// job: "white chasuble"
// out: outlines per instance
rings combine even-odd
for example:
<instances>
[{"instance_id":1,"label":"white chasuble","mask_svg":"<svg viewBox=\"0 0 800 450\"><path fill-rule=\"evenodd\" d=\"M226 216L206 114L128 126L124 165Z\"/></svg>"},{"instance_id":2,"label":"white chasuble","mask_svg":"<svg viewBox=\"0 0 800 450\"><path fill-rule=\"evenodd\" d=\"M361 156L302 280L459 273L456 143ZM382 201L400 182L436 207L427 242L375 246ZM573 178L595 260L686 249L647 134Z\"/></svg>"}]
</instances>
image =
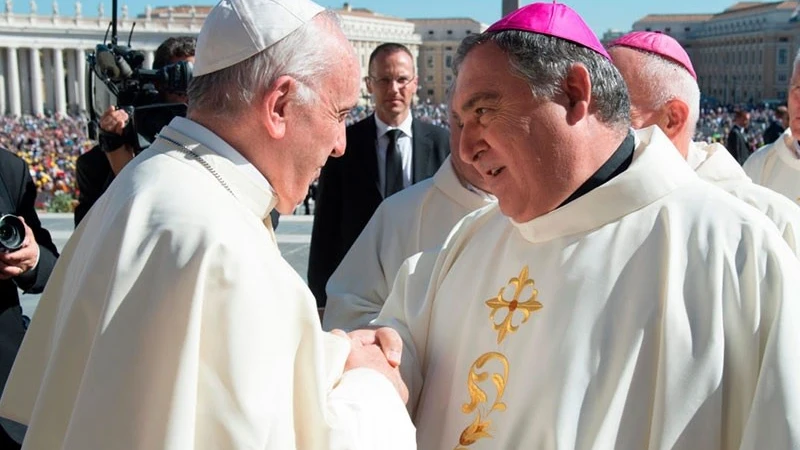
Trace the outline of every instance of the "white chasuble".
<instances>
[{"instance_id":1,"label":"white chasuble","mask_svg":"<svg viewBox=\"0 0 800 450\"><path fill-rule=\"evenodd\" d=\"M313 296L298 275L280 255L273 233L263 224L277 200L225 157L170 127L163 128L161 137L123 170L70 239L50 279L13 368L0 405L0 414L29 426L23 449L45 450L62 449L337 449L414 448L414 430L403 404L389 380L370 368L342 372L351 347L347 340L321 331Z\"/></svg>"},{"instance_id":2,"label":"white chasuble","mask_svg":"<svg viewBox=\"0 0 800 450\"><path fill-rule=\"evenodd\" d=\"M800 205L800 151L797 146L797 141L792 137L791 129L787 129L775 142L763 147L749 157L743 166L746 173L755 183L773 190L787 197L796 204Z\"/></svg>"},{"instance_id":3,"label":"white chasuble","mask_svg":"<svg viewBox=\"0 0 800 450\"><path fill-rule=\"evenodd\" d=\"M690 164L700 178L715 185L762 212L776 225L784 239L796 255L800 256L800 206L775 191L753 183L736 160L732 156L722 144L691 143L689 150L689 158Z\"/></svg>"},{"instance_id":4,"label":"white chasuble","mask_svg":"<svg viewBox=\"0 0 800 450\"><path fill-rule=\"evenodd\" d=\"M432 178L416 184L386 199L378 208L369 222L329 280L326 289L328 298L322 327L328 330L337 328L349 330L365 327L377 316L388 295L397 273L405 259L423 250L440 248L454 225L467 214L494 202L493 197L465 188L457 177L450 160L451 154Z\"/></svg>"},{"instance_id":5,"label":"white chasuble","mask_svg":"<svg viewBox=\"0 0 800 450\"><path fill-rule=\"evenodd\" d=\"M514 223L493 206L476 211L458 224L439 253L419 253L405 262L376 324L397 328L406 343L401 369L409 385L420 450L448 449L784 449L800 447L800 365L797 348L800 337L800 263L765 216L721 190L699 179L660 130L653 127L638 132L634 158L628 170L573 202L526 223Z\"/></svg>"}]
</instances>

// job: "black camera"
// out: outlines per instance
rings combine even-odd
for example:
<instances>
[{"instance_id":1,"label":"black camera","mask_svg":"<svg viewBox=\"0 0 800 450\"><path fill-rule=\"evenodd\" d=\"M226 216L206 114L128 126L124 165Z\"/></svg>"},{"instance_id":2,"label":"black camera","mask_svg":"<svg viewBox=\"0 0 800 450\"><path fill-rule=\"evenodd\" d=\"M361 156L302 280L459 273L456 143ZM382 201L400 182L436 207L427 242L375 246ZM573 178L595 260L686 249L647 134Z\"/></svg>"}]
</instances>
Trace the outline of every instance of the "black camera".
<instances>
[{"instance_id":1,"label":"black camera","mask_svg":"<svg viewBox=\"0 0 800 450\"><path fill-rule=\"evenodd\" d=\"M165 103L164 94L168 92L179 94L186 92L192 77L192 63L182 61L154 70L143 68L145 57L144 53L130 48L130 42L133 32L133 27L128 40L128 45L118 45L116 37L116 13L110 26L113 31L111 41L97 45L94 52L87 56L88 71L87 82L87 91L90 118L89 138L101 141L101 148L109 150L128 144L137 153L149 146L157 132L177 116L186 116L186 105L182 103ZM112 105L125 110L130 118L121 137L111 133L107 133L100 129L99 120L105 110ZM114 2L114 12L116 12L116 2Z\"/></svg>"},{"instance_id":2,"label":"black camera","mask_svg":"<svg viewBox=\"0 0 800 450\"><path fill-rule=\"evenodd\" d=\"M18 216L7 214L0 217L0 252L12 252L20 249L26 236L26 232L24 223Z\"/></svg>"}]
</instances>

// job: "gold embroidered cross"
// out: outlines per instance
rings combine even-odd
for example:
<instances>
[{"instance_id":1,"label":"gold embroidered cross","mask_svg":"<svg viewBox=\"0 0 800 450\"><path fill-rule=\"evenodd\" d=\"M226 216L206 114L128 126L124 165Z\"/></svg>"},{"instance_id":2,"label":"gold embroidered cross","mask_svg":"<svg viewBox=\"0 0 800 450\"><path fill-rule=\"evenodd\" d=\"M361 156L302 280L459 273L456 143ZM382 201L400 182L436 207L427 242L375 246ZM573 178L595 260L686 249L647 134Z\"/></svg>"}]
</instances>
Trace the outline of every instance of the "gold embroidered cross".
<instances>
[{"instance_id":1,"label":"gold embroidered cross","mask_svg":"<svg viewBox=\"0 0 800 450\"><path fill-rule=\"evenodd\" d=\"M521 311L523 315L520 325L528 320L532 312L539 310L544 306L537 301L538 291L534 287L534 280L528 278L529 267L526 265L522 270L518 277L511 278L505 287L500 288L497 296L486 301L485 304L491 308L490 320L492 321L494 330L499 332L498 335L497 343L500 344L507 334L515 332L520 327L512 325L512 319L517 310ZM498 325L494 320L495 314L501 309L507 309L508 312L504 320ZM503 294L506 288L512 286L515 288L513 298L509 301L504 298ZM520 302L520 296L526 287L531 287L532 291L530 297L523 302Z\"/></svg>"}]
</instances>

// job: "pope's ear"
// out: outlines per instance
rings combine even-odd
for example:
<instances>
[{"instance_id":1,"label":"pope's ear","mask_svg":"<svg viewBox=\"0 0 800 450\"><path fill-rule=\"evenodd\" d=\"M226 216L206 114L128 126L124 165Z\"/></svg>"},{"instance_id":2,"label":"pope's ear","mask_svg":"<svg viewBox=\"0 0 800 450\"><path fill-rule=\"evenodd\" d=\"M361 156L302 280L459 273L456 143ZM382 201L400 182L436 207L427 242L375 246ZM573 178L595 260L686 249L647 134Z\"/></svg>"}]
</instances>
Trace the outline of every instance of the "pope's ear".
<instances>
[{"instance_id":1,"label":"pope's ear","mask_svg":"<svg viewBox=\"0 0 800 450\"><path fill-rule=\"evenodd\" d=\"M272 84L266 91L261 101L262 119L263 124L270 136L274 139L280 139L284 137L286 130L287 115L292 106L291 100L298 87L297 81L290 76L284 75L275 80Z\"/></svg>"},{"instance_id":2,"label":"pope's ear","mask_svg":"<svg viewBox=\"0 0 800 450\"><path fill-rule=\"evenodd\" d=\"M574 124L585 118L588 114L591 101L591 93L592 87L591 78L587 69L583 64L575 63L569 68L563 84L563 89L568 101L567 105L567 119L570 124Z\"/></svg>"}]
</instances>

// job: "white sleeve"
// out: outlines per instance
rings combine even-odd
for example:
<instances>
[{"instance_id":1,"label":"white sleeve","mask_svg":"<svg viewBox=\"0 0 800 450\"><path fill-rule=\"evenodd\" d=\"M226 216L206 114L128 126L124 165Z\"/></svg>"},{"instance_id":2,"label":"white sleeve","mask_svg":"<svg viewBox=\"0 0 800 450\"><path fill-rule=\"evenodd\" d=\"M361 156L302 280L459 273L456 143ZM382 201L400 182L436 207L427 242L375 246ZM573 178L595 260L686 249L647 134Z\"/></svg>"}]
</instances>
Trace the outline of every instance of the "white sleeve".
<instances>
[{"instance_id":1,"label":"white sleeve","mask_svg":"<svg viewBox=\"0 0 800 450\"><path fill-rule=\"evenodd\" d=\"M371 325L376 326L387 326L396 330L403 339L403 353L400 367L401 373L409 391L408 409L413 415L423 383L423 367L428 336L430 317L435 297L436 286L430 282L433 277L439 252L432 251L419 253L407 259L397 274L390 294L379 316Z\"/></svg>"},{"instance_id":2,"label":"white sleeve","mask_svg":"<svg viewBox=\"0 0 800 450\"><path fill-rule=\"evenodd\" d=\"M767 448L800 449L800 358L797 348L800 340L800 285L798 278L800 263L790 252L785 245L772 251L768 250L763 275L759 280L742 280L743 294L757 295L760 301L751 303L745 300L743 306L756 306L751 313L757 315L758 327L754 330L747 330L746 334L756 334L761 342L758 354L753 356L757 365L757 378L752 401L746 415L740 449L754 450ZM741 390L749 390L742 386L729 386L732 395Z\"/></svg>"},{"instance_id":3,"label":"white sleeve","mask_svg":"<svg viewBox=\"0 0 800 450\"><path fill-rule=\"evenodd\" d=\"M415 428L394 386L383 374L371 369L360 368L345 372L337 385L328 396L329 420L332 430L328 448L332 450L371 450L375 449L400 450L412 450L416 448L416 437Z\"/></svg>"},{"instance_id":4,"label":"white sleeve","mask_svg":"<svg viewBox=\"0 0 800 450\"><path fill-rule=\"evenodd\" d=\"M367 327L370 322L377 317L387 297L397 269L405 258L400 252L396 237L391 231L392 223L384 219L384 208L380 207L369 222L332 275L326 286L327 300L323 321L323 330L341 329L348 331ZM399 258L396 262L386 261L387 258Z\"/></svg>"}]
</instances>

